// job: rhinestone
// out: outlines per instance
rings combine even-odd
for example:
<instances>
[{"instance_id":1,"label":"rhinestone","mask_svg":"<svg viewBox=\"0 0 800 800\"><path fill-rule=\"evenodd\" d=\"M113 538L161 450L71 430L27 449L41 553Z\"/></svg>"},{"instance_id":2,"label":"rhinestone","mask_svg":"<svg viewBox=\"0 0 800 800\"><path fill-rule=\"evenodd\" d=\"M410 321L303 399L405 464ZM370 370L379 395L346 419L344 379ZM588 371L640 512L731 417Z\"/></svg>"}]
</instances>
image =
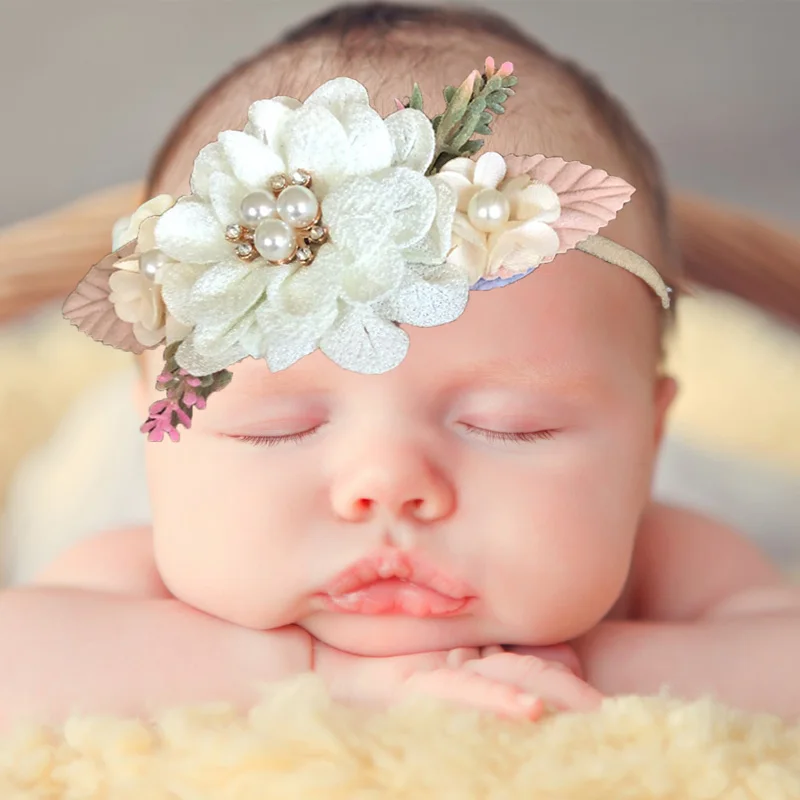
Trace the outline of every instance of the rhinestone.
<instances>
[{"instance_id":1,"label":"rhinestone","mask_svg":"<svg viewBox=\"0 0 800 800\"><path fill-rule=\"evenodd\" d=\"M318 225L312 227L309 231L308 235L310 239L314 242L320 242L326 238L327 232L324 227Z\"/></svg>"},{"instance_id":2,"label":"rhinestone","mask_svg":"<svg viewBox=\"0 0 800 800\"><path fill-rule=\"evenodd\" d=\"M227 226L225 232L225 236L228 241L235 242L240 241L242 237L243 231L242 226L234 224Z\"/></svg>"},{"instance_id":3,"label":"rhinestone","mask_svg":"<svg viewBox=\"0 0 800 800\"><path fill-rule=\"evenodd\" d=\"M310 173L301 169L297 169L292 173L291 180L293 184L309 187L312 179Z\"/></svg>"},{"instance_id":4,"label":"rhinestone","mask_svg":"<svg viewBox=\"0 0 800 800\"><path fill-rule=\"evenodd\" d=\"M270 187L273 192L279 192L286 188L289 182L286 175L281 174L275 176L271 178L270 183Z\"/></svg>"},{"instance_id":5,"label":"rhinestone","mask_svg":"<svg viewBox=\"0 0 800 800\"><path fill-rule=\"evenodd\" d=\"M244 243L237 246L235 250L237 256L241 259L246 260L253 260L257 255L255 248L250 243Z\"/></svg>"},{"instance_id":6,"label":"rhinestone","mask_svg":"<svg viewBox=\"0 0 800 800\"><path fill-rule=\"evenodd\" d=\"M301 246L297 251L296 255L296 259L301 262L306 264L311 262L314 258L314 254L310 247L305 246Z\"/></svg>"}]
</instances>

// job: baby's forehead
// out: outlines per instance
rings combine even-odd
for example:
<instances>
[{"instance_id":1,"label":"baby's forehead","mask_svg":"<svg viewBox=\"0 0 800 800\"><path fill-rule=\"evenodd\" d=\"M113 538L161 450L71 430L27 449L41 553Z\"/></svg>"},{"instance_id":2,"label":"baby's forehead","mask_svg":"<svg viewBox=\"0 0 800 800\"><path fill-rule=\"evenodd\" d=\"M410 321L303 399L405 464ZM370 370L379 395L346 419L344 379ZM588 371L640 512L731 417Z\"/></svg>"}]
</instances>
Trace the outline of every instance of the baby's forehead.
<instances>
[{"instance_id":1,"label":"baby's forehead","mask_svg":"<svg viewBox=\"0 0 800 800\"><path fill-rule=\"evenodd\" d=\"M217 403L230 413L251 408L266 397L291 399L297 396L322 396L332 391L367 396L384 391L394 395L442 391L462 386L495 385L556 392L601 391L619 378L620 370L637 369L644 374L652 368L657 338L648 291L637 278L581 253L567 253L512 285L487 291L472 292L465 312L454 322L433 328L402 326L409 338L409 350L403 362L391 372L376 376L355 374L337 366L318 351L283 371L271 375L264 362L248 358L233 367L234 381Z\"/></svg>"}]
</instances>

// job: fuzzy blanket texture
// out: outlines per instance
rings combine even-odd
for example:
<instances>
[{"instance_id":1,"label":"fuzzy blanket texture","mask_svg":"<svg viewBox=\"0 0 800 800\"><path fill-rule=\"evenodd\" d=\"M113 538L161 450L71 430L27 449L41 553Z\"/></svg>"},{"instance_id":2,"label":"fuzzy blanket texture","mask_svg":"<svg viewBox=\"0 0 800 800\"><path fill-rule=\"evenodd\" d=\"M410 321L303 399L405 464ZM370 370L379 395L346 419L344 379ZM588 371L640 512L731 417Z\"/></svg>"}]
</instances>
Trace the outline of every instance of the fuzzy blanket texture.
<instances>
[{"instance_id":1,"label":"fuzzy blanket texture","mask_svg":"<svg viewBox=\"0 0 800 800\"><path fill-rule=\"evenodd\" d=\"M773 716L738 713L708 700L687 704L665 697L612 699L594 714L555 714L534 723L513 722L416 698L385 712L366 712L333 704L314 675L270 687L261 703L245 716L224 705L172 710L147 723L141 720L73 717L63 729L23 728L0 744L0 796L5 800L348 800L448 800L526 798L533 800L792 800L800 797L800 726L785 723Z\"/></svg>"}]
</instances>

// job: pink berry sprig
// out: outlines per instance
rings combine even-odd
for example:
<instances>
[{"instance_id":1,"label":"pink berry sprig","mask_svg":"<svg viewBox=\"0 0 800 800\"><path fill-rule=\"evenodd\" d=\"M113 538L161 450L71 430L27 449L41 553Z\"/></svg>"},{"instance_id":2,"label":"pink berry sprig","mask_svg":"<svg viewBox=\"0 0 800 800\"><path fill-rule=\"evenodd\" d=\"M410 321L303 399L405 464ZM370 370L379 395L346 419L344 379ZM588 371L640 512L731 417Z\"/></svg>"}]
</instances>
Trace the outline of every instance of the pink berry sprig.
<instances>
[{"instance_id":1,"label":"pink berry sprig","mask_svg":"<svg viewBox=\"0 0 800 800\"><path fill-rule=\"evenodd\" d=\"M190 429L194 409L204 410L209 395L224 388L231 381L232 375L228 370L222 370L203 377L194 376L179 366L174 358L180 342L171 345L164 350L165 368L156 380L156 388L167 393L166 398L150 404L148 419L140 427L141 432L148 434L148 441L155 442L163 441L165 434L174 442L180 441L179 426Z\"/></svg>"},{"instance_id":2,"label":"pink berry sprig","mask_svg":"<svg viewBox=\"0 0 800 800\"><path fill-rule=\"evenodd\" d=\"M511 62L504 62L498 68L494 59L490 57L485 60L483 71L474 69L459 87L447 86L443 91L446 104L444 112L432 118L431 122L435 135L435 150L433 159L426 174L430 176L438 173L448 161L461 157L473 157L484 145L486 140L473 138L475 134L487 136L492 134L491 124L495 116L505 114L505 102L515 94L513 87L517 85L519 79L513 74L514 66ZM396 101L399 108L411 108L424 113L422 91L416 82L408 102Z\"/></svg>"}]
</instances>

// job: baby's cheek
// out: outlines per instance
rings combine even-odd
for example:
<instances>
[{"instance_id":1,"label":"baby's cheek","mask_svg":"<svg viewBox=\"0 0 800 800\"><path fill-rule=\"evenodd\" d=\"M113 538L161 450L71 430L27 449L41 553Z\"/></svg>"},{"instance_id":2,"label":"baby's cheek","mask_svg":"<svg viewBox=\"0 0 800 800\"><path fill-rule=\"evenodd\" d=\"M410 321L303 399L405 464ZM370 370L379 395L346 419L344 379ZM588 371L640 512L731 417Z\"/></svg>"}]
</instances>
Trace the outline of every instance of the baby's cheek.
<instances>
[{"instance_id":1,"label":"baby's cheek","mask_svg":"<svg viewBox=\"0 0 800 800\"><path fill-rule=\"evenodd\" d=\"M240 475L234 462L221 465L217 452L207 452L204 442L187 437L178 444L164 443L148 446L148 467L156 563L164 583L177 598L202 611L244 626L256 628L275 627L295 620L286 619L292 597L290 558L284 556L286 543L281 536L282 527L269 512L270 503L263 488L253 485L253 476Z\"/></svg>"},{"instance_id":2,"label":"baby's cheek","mask_svg":"<svg viewBox=\"0 0 800 800\"><path fill-rule=\"evenodd\" d=\"M620 596L627 579L636 531L635 514L631 512L632 498L619 490L611 501L606 493L615 491L599 477L594 481L580 480L578 474L566 472L544 474L525 492L517 491L512 494L525 500L512 507L510 502L503 504L502 524L488 546L493 551L489 593L499 619L513 630L519 643L549 644L574 638L588 630L604 617ZM582 485L585 491L575 492Z\"/></svg>"},{"instance_id":3,"label":"baby's cheek","mask_svg":"<svg viewBox=\"0 0 800 800\"><path fill-rule=\"evenodd\" d=\"M239 625L256 629L274 628L297 621L292 616L293 588L286 579L287 570L277 571L269 565L276 563L276 555L256 546L259 538L233 528L226 532L196 529L190 539L183 531L161 531L155 534L156 562L163 581L174 596L197 609Z\"/></svg>"}]
</instances>

